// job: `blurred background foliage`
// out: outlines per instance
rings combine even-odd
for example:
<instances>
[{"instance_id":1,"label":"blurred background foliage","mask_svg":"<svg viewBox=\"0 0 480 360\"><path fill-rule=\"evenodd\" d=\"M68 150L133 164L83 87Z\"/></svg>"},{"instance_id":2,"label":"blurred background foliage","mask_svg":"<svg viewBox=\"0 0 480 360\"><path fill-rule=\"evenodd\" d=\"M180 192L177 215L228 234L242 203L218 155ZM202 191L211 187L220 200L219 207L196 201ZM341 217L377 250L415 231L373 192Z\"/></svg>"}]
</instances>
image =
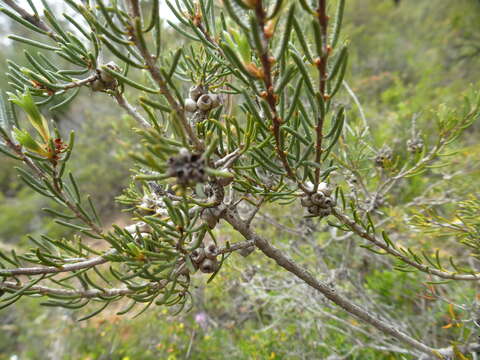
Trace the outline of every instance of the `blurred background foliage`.
<instances>
[{"instance_id":1,"label":"blurred background foliage","mask_svg":"<svg viewBox=\"0 0 480 360\"><path fill-rule=\"evenodd\" d=\"M77 314L65 310L40 307L38 299L25 299L0 313L0 359L130 359L324 359L335 349L347 359L409 359L408 355L386 352L381 349L356 349L356 337L367 341L373 335L363 329L351 334L350 329L360 326L354 320L338 313L310 290L276 268L261 256L244 259L235 255L227 263L226 270L205 288L206 278L196 277L197 302L191 312L174 320L162 309L151 308L137 318L116 316L114 308L86 322L76 323ZM476 0L402 0L396 7L393 0L348 0L344 31L351 44L349 73L346 78L359 100L379 149L389 139L395 139L388 145L397 153L405 152L404 139L408 138L412 119L416 117L417 127L426 133L435 126L431 111L440 104L455 107L461 95L471 87L478 88L480 71L480 2ZM75 101L52 114L63 132L77 130L78 145L72 163L82 191L89 193L99 206L105 224L126 222L114 199L128 183L130 162L122 143L135 141L127 136L131 121L107 97L84 90ZM363 250L358 250L352 267L363 288L346 290L379 302L384 316L401 320L411 334L428 340L432 345L447 345L449 340L472 336L461 324L461 312L450 309L448 303L467 304L475 298L479 286L471 282L451 284L448 292L441 286L417 282L414 274L394 271L390 263ZM13 162L3 156L0 160L0 246L15 249L28 249L27 234L45 233L53 237L67 236L64 230L37 211L47 202L21 183L12 169ZM279 244L283 243L314 269L321 269L316 255L328 241L329 233L322 232L322 224L314 226L307 221L300 226L272 209L275 219L261 217L262 232ZM433 191L447 198L453 193L460 197L474 193L478 184L480 153L479 137L480 126L477 122L464 135L456 146L461 156L457 156L452 172L462 169L462 176L453 176ZM407 227L404 207L426 188L425 179L413 178L399 189L395 189L387 211L392 218L387 228L400 236ZM23 47L5 42L0 53L0 86L7 91L6 57L24 64ZM419 234L403 241L420 242L426 247L437 248L437 237ZM328 261L334 263L343 257L345 242L330 245ZM18 34L26 33L3 16L0 25L2 34L12 31ZM360 121L360 115L353 101L348 100L351 105L350 121ZM223 227L219 237L227 238L233 235ZM432 301L432 292L449 301ZM448 253L449 247L446 241L441 250ZM167 34L174 41L179 41L177 35ZM419 314L424 317L421 321L414 321Z\"/></svg>"}]
</instances>

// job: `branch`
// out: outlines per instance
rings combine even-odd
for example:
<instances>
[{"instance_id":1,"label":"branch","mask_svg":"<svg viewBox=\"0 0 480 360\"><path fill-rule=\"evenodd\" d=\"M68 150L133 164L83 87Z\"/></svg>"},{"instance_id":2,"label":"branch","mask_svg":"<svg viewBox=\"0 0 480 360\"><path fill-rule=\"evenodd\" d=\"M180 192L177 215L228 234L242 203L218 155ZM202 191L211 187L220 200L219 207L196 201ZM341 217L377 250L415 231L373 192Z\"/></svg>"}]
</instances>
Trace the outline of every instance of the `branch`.
<instances>
[{"instance_id":1,"label":"branch","mask_svg":"<svg viewBox=\"0 0 480 360\"><path fill-rule=\"evenodd\" d=\"M36 27L46 32L48 36L52 37L55 41L56 40L55 35L49 27L40 19L35 15L33 15L27 12L23 7L19 5L13 0L4 0L2 1L14 10L25 20Z\"/></svg>"},{"instance_id":2,"label":"branch","mask_svg":"<svg viewBox=\"0 0 480 360\"><path fill-rule=\"evenodd\" d=\"M71 264L59 266L37 267L18 268L8 269L0 269L0 276L4 276L29 275L36 275L57 273L66 272L70 272L93 267L108 262L106 258L108 256L116 253L116 249L111 249L100 256L87 260Z\"/></svg>"},{"instance_id":3,"label":"branch","mask_svg":"<svg viewBox=\"0 0 480 360\"><path fill-rule=\"evenodd\" d=\"M166 81L155 63L156 59L152 55L146 46L146 44L136 34L142 34L141 23L141 15L139 1L137 0L129 0L130 6L131 17L134 22L131 26L133 31L130 34L145 63L147 69L150 73L153 79L158 85L160 88L161 92L178 117L187 135L195 148L199 151L203 151L204 145L197 137L193 129L188 122L183 108L175 99L171 93ZM138 25L140 28L136 29Z\"/></svg>"},{"instance_id":4,"label":"branch","mask_svg":"<svg viewBox=\"0 0 480 360\"><path fill-rule=\"evenodd\" d=\"M54 288L47 287L45 286L35 285L28 288L29 291L45 295L50 295L83 298L88 298L88 299L100 297L109 297L130 295L135 293L137 291L126 288L116 288L100 290L100 289L77 290L73 290ZM0 282L0 289L13 290L20 290L26 286L26 285L20 283L7 281ZM166 285L162 283L149 283L148 286L151 289L155 289L157 290L162 288Z\"/></svg>"},{"instance_id":5,"label":"branch","mask_svg":"<svg viewBox=\"0 0 480 360\"><path fill-rule=\"evenodd\" d=\"M65 90L66 90L82 86L90 83L98 79L99 77L98 73L95 72L89 76L83 79L78 80L74 80L71 82L66 84L62 84L62 88Z\"/></svg>"},{"instance_id":6,"label":"branch","mask_svg":"<svg viewBox=\"0 0 480 360\"><path fill-rule=\"evenodd\" d=\"M425 273L440 277L444 279L455 280L460 280L475 281L480 280L480 274L459 274L440 270L418 263L393 247L387 245L384 241L379 239L374 235L367 232L352 220L340 212L337 208L332 208L332 214L344 224L353 232L372 243L391 255Z\"/></svg>"},{"instance_id":7,"label":"branch","mask_svg":"<svg viewBox=\"0 0 480 360\"><path fill-rule=\"evenodd\" d=\"M331 301L345 310L349 313L371 325L383 332L409 345L425 354L436 355L442 359L443 357L434 349L416 340L398 329L393 325L386 322L378 318L364 309L353 303L346 297L340 294L332 287L323 282L318 280L309 272L302 268L276 248L271 245L267 240L259 236L254 232L239 218L238 214L234 208L227 208L222 215L223 219L244 236L247 240L253 240L256 246L268 257L274 260L281 267L290 272L321 293Z\"/></svg>"},{"instance_id":8,"label":"branch","mask_svg":"<svg viewBox=\"0 0 480 360\"><path fill-rule=\"evenodd\" d=\"M267 15L264 8L262 0L257 0L255 8L255 15L258 22L258 28L252 31L259 31L263 41L262 40L261 48L258 49L258 56L261 62L263 70L263 74L262 79L265 86L265 99L272 113L272 131L275 141L275 150L289 178L296 182L303 191L308 192L304 185L298 179L296 174L291 167L287 158L287 153L282 149L281 126L283 122L277 110L277 96L274 92L272 70L272 65L275 60L269 53L269 36L267 36L265 32Z\"/></svg>"},{"instance_id":9,"label":"branch","mask_svg":"<svg viewBox=\"0 0 480 360\"><path fill-rule=\"evenodd\" d=\"M325 94L327 78L327 63L329 54L329 50L327 44L328 18L326 11L326 4L327 0L318 0L318 7L316 11L317 18L320 25L320 29L321 33L318 37L322 43L321 52L318 58L315 62L318 70L319 78L319 90L320 96L327 100ZM317 119L316 130L316 147L315 162L319 164L321 163L323 135L323 129L325 120L325 116L321 111ZM320 180L320 169L318 166L315 170L314 192L317 191Z\"/></svg>"},{"instance_id":10,"label":"branch","mask_svg":"<svg viewBox=\"0 0 480 360\"><path fill-rule=\"evenodd\" d=\"M151 127L151 126L148 122L125 98L120 92L115 92L114 97L119 105L120 106L131 116L138 122L140 126L147 128Z\"/></svg>"},{"instance_id":11,"label":"branch","mask_svg":"<svg viewBox=\"0 0 480 360\"><path fill-rule=\"evenodd\" d=\"M248 241L238 242L222 248L221 248L217 251L217 255L229 253L243 249L250 248L255 245L253 240L246 240Z\"/></svg>"}]
</instances>

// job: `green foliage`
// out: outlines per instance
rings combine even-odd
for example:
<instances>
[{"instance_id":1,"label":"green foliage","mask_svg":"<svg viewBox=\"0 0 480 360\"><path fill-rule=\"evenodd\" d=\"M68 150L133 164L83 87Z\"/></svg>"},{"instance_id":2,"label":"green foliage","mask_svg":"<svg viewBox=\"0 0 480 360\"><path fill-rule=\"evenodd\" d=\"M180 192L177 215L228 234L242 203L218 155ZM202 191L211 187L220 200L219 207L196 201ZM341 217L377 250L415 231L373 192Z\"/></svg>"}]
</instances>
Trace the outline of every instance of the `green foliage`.
<instances>
[{"instance_id":1,"label":"green foliage","mask_svg":"<svg viewBox=\"0 0 480 360\"><path fill-rule=\"evenodd\" d=\"M435 7L427 2L394 9L392 4L336 1L313 4L309 1L166 1L176 18L167 31L159 17L160 1L67 1L75 16L32 6L33 18L7 1L2 12L29 31L9 38L26 46L25 62L9 61L10 104L15 104L20 120L5 106L1 112L1 150L18 166L18 174L24 185L12 182L10 174L3 175L0 184L17 197L1 203L0 237L17 241L20 233L31 232L31 246L23 253L1 251L0 286L5 293L0 307L11 305L22 297L42 295L43 305L77 311L75 318L86 322L86 330L76 329L68 335L78 356L100 358L108 346L113 358L182 358L195 341L195 359L221 357L228 350L234 358L301 358L300 353L315 357L353 353L360 358L407 358L416 352L401 351L388 340L358 350L351 332L366 344L373 339L357 323L329 308L318 307L318 298L306 296L304 305L293 288L289 296L274 288L283 278L258 256L250 257L273 277L271 287L246 288L246 305L254 307L243 326L233 329L224 321L204 334L186 310L194 308L198 281L208 283L210 305L236 322L237 305L223 298L228 284L241 284L231 253L244 250L239 232L248 242L260 234L283 249L292 250L292 257L329 277L352 269L341 291L370 293L382 304L394 301L397 309L415 317L422 286L410 272L414 271L447 280L474 280L478 275L469 255L478 256L478 199L467 196L475 187L450 192L459 200L456 207L443 196L454 171L469 180L479 171L465 171L468 162L455 152L477 153L457 141L467 128L473 128L479 113L479 98L455 62L445 57L449 44L442 43L446 30L422 40L412 35L419 29L428 29L454 6L439 5L432 19L406 28L407 15L418 20ZM60 124L49 124L47 119L79 111L73 100L86 104L85 96L109 96L129 117L91 110L90 121L80 128L76 137ZM165 327L158 321L120 320L128 335L120 340L111 338L112 324L95 330L94 319L108 315L141 314L147 310L163 319L163 308L151 310L161 304L185 321ZM102 223L115 208L110 201L114 197L127 208L130 226L119 224L105 229ZM302 240L297 243L269 226L259 231L258 210L275 226L286 229L276 220L291 212L287 227ZM442 339L467 343L473 325L467 320ZM423 312L435 318L430 328L443 326L443 297L431 295L437 303ZM450 305L475 296L462 285L452 285L467 295L448 300ZM16 216L8 208L13 201L22 201L22 215ZM305 313L324 319L324 329L305 319ZM39 202L53 222L35 213ZM159 340L130 334L146 333L161 334ZM380 306L381 317L399 319ZM35 359L40 352L31 347L25 355ZM127 187L126 169L132 167L133 179ZM422 332L414 325L410 333L422 339ZM293 337L300 345L293 347L283 342ZM388 56L375 55L379 44ZM327 247L332 257L320 261ZM369 252L355 250L354 240ZM231 230L218 223L221 219L231 224ZM453 13L457 23L470 23ZM40 231L35 222L49 223ZM349 331L342 335L337 326ZM412 225L423 233L412 232Z\"/></svg>"}]
</instances>

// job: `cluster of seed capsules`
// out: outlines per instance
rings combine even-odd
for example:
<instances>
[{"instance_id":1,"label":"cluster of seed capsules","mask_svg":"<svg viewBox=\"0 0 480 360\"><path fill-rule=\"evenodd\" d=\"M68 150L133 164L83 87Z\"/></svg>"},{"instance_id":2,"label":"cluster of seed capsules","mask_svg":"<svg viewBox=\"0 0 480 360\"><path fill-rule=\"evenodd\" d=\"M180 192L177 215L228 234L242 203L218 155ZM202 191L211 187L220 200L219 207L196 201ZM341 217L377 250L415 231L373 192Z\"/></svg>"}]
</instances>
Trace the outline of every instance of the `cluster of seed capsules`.
<instances>
[{"instance_id":1,"label":"cluster of seed capsules","mask_svg":"<svg viewBox=\"0 0 480 360\"><path fill-rule=\"evenodd\" d=\"M321 218L328 216L332 213L332 209L335 204L334 200L331 196L331 190L325 183L321 183L317 191L317 192L306 194L301 198L301 205L307 209L308 213L312 216L317 216Z\"/></svg>"},{"instance_id":2,"label":"cluster of seed capsules","mask_svg":"<svg viewBox=\"0 0 480 360\"><path fill-rule=\"evenodd\" d=\"M97 76L95 80L91 82L90 86L93 91L102 91L104 92L110 90L116 90L118 86L118 81L109 73L102 69L97 69ZM106 67L117 72L122 71L113 61L103 65Z\"/></svg>"},{"instance_id":3,"label":"cluster of seed capsules","mask_svg":"<svg viewBox=\"0 0 480 360\"><path fill-rule=\"evenodd\" d=\"M376 166L380 168L385 168L393 159L393 152L391 148L385 144L378 152L374 160Z\"/></svg>"},{"instance_id":4,"label":"cluster of seed capsules","mask_svg":"<svg viewBox=\"0 0 480 360\"><path fill-rule=\"evenodd\" d=\"M183 147L180 151L178 156L169 158L168 161L168 167L167 174L172 177L175 177L178 184L184 186L191 186L200 183L206 182L208 177L205 171L205 162L201 154L191 153Z\"/></svg>"},{"instance_id":5,"label":"cluster of seed capsules","mask_svg":"<svg viewBox=\"0 0 480 360\"><path fill-rule=\"evenodd\" d=\"M185 111L192 113L207 113L211 110L221 105L221 95L217 94L210 93L206 87L202 85L196 85L191 87L189 91L189 98L184 100L185 106Z\"/></svg>"},{"instance_id":6,"label":"cluster of seed capsules","mask_svg":"<svg viewBox=\"0 0 480 360\"><path fill-rule=\"evenodd\" d=\"M422 152L424 145L424 144L423 140L419 137L417 137L407 140L406 144L407 146L407 150L411 153L418 153Z\"/></svg>"},{"instance_id":7,"label":"cluster of seed capsules","mask_svg":"<svg viewBox=\"0 0 480 360\"><path fill-rule=\"evenodd\" d=\"M211 273L216 272L219 266L219 263L217 259L218 253L218 248L214 242L210 242L206 244L202 243L198 248L192 251L190 257L195 268L200 270L203 273Z\"/></svg>"}]
</instances>

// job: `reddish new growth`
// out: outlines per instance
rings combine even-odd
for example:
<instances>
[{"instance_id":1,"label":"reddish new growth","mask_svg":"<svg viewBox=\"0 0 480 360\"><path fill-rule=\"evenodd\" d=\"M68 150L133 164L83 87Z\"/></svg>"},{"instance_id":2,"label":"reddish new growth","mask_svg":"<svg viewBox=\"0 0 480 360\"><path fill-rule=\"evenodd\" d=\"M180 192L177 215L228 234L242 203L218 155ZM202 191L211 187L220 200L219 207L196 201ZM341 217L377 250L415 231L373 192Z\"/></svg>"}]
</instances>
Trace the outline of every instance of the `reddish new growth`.
<instances>
[{"instance_id":1,"label":"reddish new growth","mask_svg":"<svg viewBox=\"0 0 480 360\"><path fill-rule=\"evenodd\" d=\"M31 82L34 88L44 90L48 96L51 96L55 94L55 90L53 90L49 88L37 81L33 80L29 81Z\"/></svg>"},{"instance_id":2,"label":"reddish new growth","mask_svg":"<svg viewBox=\"0 0 480 360\"><path fill-rule=\"evenodd\" d=\"M49 151L51 155L51 161L55 166L60 158L60 154L64 152L68 147L68 145L64 143L62 139L61 138L57 138L53 141L54 149L51 150L53 151Z\"/></svg>"}]
</instances>

